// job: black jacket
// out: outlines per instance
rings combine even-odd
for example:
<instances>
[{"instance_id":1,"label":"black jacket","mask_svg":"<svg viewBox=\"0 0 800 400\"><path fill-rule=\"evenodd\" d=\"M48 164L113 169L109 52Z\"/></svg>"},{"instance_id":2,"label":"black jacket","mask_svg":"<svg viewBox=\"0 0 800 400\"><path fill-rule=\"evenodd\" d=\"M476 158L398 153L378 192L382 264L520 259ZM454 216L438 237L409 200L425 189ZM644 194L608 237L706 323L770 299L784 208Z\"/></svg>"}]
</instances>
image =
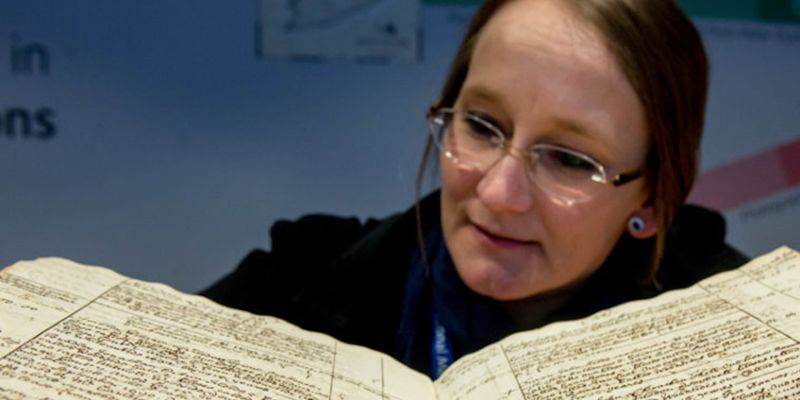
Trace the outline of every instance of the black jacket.
<instances>
[{"instance_id":1,"label":"black jacket","mask_svg":"<svg viewBox=\"0 0 800 400\"><path fill-rule=\"evenodd\" d=\"M261 250L252 251L233 272L203 291L202 295L226 306L282 318L305 329L327 333L342 341L362 345L394 356L396 334L402 311L405 282L412 257L418 246L416 219L413 207L407 211L381 220L370 219L364 223L355 218L342 218L323 215L310 215L293 222L279 221L271 228L272 250L268 252ZM653 296L663 291L688 286L709 275L739 266L748 259L724 243L725 223L719 214L699 207L685 206L680 211L668 235L664 258L655 284L640 285L636 274L649 259L648 242L631 239L625 236L606 262L583 286L567 305L551 315L546 322L584 317L598 310L631 300ZM421 201L423 231L431 230L431 221L439 221L439 196L437 191Z\"/></svg>"}]
</instances>

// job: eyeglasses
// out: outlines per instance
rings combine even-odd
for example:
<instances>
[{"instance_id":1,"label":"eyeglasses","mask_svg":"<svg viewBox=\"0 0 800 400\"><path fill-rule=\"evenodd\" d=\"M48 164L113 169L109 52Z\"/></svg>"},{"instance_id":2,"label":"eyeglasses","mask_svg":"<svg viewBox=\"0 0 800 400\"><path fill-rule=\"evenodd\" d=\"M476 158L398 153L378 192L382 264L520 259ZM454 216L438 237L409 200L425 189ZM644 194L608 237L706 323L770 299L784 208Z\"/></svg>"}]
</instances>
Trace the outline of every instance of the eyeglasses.
<instances>
[{"instance_id":1,"label":"eyeglasses","mask_svg":"<svg viewBox=\"0 0 800 400\"><path fill-rule=\"evenodd\" d=\"M511 153L526 163L528 179L555 200L569 205L591 199L604 185L619 186L643 176L640 168L610 178L605 167L587 155L564 147L548 144L536 144L526 150L522 150L511 146L506 134L490 122L474 113L448 108L439 108L428 113L429 130L437 146L444 156L458 165L485 173L507 154Z\"/></svg>"}]
</instances>

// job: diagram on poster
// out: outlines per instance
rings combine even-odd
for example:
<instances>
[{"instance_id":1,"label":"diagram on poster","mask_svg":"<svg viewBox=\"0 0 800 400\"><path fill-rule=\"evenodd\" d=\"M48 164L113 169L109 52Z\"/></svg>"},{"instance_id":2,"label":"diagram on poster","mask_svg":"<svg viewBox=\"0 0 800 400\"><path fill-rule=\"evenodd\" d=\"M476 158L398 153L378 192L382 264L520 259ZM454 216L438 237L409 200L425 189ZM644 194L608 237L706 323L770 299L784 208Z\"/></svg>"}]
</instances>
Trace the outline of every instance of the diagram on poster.
<instances>
[{"instance_id":1,"label":"diagram on poster","mask_svg":"<svg viewBox=\"0 0 800 400\"><path fill-rule=\"evenodd\" d=\"M338 60L385 63L392 62L416 62L418 52L419 10L419 1L399 0L288 0L284 1L262 0L260 4L260 20L259 50L264 58L282 58L319 61Z\"/></svg>"}]
</instances>

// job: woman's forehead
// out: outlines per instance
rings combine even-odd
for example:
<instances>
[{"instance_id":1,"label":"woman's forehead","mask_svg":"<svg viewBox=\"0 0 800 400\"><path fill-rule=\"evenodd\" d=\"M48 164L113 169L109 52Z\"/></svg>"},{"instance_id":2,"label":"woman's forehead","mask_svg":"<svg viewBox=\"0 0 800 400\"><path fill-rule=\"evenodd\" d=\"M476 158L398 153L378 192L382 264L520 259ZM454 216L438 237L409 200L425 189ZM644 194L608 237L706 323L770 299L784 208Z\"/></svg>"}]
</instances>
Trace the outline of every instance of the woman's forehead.
<instances>
[{"instance_id":1,"label":"woman's forehead","mask_svg":"<svg viewBox=\"0 0 800 400\"><path fill-rule=\"evenodd\" d=\"M500 111L508 120L516 123L551 126L553 130L588 133L608 143L616 154L643 154L648 141L643 108L635 92L598 33L576 17L561 3L548 0L517 0L505 6L488 22L476 44L467 76L458 100L481 101L494 111ZM638 156L631 163L640 161Z\"/></svg>"},{"instance_id":2,"label":"woman's forehead","mask_svg":"<svg viewBox=\"0 0 800 400\"><path fill-rule=\"evenodd\" d=\"M602 37L592 25L578 17L562 2L551 0L515 0L502 7L488 22L480 34L476 46L489 42L488 46L504 45L509 48L517 49L522 52L536 52L539 56L569 57L576 61L591 61L598 66L616 63L606 47Z\"/></svg>"}]
</instances>

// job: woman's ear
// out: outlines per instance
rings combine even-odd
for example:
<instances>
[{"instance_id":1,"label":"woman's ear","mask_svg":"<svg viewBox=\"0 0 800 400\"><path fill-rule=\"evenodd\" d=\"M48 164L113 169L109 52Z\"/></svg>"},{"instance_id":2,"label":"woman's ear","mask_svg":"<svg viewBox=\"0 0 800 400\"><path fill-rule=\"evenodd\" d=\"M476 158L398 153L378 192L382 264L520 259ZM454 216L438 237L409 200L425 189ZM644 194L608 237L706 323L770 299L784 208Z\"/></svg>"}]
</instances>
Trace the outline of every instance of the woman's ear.
<instances>
[{"instance_id":1,"label":"woman's ear","mask_svg":"<svg viewBox=\"0 0 800 400\"><path fill-rule=\"evenodd\" d=\"M658 223L655 215L655 211L653 205L647 205L631 215L628 220L628 231L631 236L637 239L646 239L655 235L658 230Z\"/></svg>"}]
</instances>

